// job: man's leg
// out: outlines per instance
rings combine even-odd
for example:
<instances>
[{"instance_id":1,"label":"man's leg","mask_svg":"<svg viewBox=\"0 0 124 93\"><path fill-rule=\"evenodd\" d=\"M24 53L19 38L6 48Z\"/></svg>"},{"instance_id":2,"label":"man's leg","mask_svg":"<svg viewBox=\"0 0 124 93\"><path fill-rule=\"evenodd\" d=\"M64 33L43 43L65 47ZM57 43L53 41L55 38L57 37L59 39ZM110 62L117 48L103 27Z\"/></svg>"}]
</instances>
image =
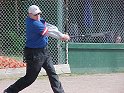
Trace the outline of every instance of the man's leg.
<instances>
[{"instance_id":1,"label":"man's leg","mask_svg":"<svg viewBox=\"0 0 124 93\"><path fill-rule=\"evenodd\" d=\"M41 69L42 65L41 63L35 62L28 62L27 64L26 75L18 80L12 85L6 89L7 93L17 93L30 85L35 81Z\"/></svg>"},{"instance_id":2,"label":"man's leg","mask_svg":"<svg viewBox=\"0 0 124 93\"><path fill-rule=\"evenodd\" d=\"M59 78L55 71L55 69L52 62L51 63L51 58L49 58L51 57L47 58L43 65L43 67L46 71L47 75L48 75L51 86L54 92L55 93L65 93L60 81L59 82Z\"/></svg>"}]
</instances>

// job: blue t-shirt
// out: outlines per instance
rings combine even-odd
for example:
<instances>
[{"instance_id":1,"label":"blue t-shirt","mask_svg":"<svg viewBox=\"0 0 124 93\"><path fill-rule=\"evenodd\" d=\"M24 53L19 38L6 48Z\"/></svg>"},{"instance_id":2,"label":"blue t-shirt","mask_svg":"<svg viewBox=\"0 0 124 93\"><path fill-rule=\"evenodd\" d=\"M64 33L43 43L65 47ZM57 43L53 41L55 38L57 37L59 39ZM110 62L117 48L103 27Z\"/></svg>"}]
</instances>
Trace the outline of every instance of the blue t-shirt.
<instances>
[{"instance_id":1,"label":"blue t-shirt","mask_svg":"<svg viewBox=\"0 0 124 93\"><path fill-rule=\"evenodd\" d=\"M44 23L43 24L44 21L43 20L39 21L32 19L29 17L27 17L26 20L26 47L31 48L45 48L43 47L47 46L48 42L48 38L45 34L48 30L47 29Z\"/></svg>"}]
</instances>

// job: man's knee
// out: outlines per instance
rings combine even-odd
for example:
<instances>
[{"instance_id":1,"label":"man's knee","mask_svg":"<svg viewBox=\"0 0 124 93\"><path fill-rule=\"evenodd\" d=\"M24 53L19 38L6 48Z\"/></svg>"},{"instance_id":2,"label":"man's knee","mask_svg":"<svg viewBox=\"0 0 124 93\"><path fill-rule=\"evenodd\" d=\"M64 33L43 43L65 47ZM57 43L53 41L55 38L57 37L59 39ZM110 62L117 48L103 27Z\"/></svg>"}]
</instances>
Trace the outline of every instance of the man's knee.
<instances>
[{"instance_id":1,"label":"man's knee","mask_svg":"<svg viewBox=\"0 0 124 93\"><path fill-rule=\"evenodd\" d=\"M35 75L31 74L33 75L28 75L24 76L25 82L25 83L29 85L33 83L36 79L38 75Z\"/></svg>"}]
</instances>

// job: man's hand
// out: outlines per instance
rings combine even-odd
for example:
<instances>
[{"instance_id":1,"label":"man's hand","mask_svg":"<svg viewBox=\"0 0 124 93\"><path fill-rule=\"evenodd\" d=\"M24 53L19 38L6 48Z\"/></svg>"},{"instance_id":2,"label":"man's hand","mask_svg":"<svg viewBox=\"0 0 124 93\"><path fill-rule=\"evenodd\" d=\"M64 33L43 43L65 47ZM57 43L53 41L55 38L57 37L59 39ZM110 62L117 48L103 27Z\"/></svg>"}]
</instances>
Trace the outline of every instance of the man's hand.
<instances>
[{"instance_id":1,"label":"man's hand","mask_svg":"<svg viewBox=\"0 0 124 93\"><path fill-rule=\"evenodd\" d=\"M59 39L62 41L66 41L70 40L70 39L69 35L65 34L64 35L62 38Z\"/></svg>"}]
</instances>

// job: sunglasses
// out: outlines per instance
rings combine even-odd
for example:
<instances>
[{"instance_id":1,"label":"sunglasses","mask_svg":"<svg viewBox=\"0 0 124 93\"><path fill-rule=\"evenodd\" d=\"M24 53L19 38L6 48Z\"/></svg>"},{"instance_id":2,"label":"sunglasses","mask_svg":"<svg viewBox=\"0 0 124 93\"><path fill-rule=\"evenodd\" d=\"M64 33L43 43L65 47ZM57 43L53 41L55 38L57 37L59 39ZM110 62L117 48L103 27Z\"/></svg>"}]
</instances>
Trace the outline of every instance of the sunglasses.
<instances>
[{"instance_id":1,"label":"sunglasses","mask_svg":"<svg viewBox=\"0 0 124 93\"><path fill-rule=\"evenodd\" d=\"M41 15L40 14L42 13L38 13L33 16Z\"/></svg>"}]
</instances>

